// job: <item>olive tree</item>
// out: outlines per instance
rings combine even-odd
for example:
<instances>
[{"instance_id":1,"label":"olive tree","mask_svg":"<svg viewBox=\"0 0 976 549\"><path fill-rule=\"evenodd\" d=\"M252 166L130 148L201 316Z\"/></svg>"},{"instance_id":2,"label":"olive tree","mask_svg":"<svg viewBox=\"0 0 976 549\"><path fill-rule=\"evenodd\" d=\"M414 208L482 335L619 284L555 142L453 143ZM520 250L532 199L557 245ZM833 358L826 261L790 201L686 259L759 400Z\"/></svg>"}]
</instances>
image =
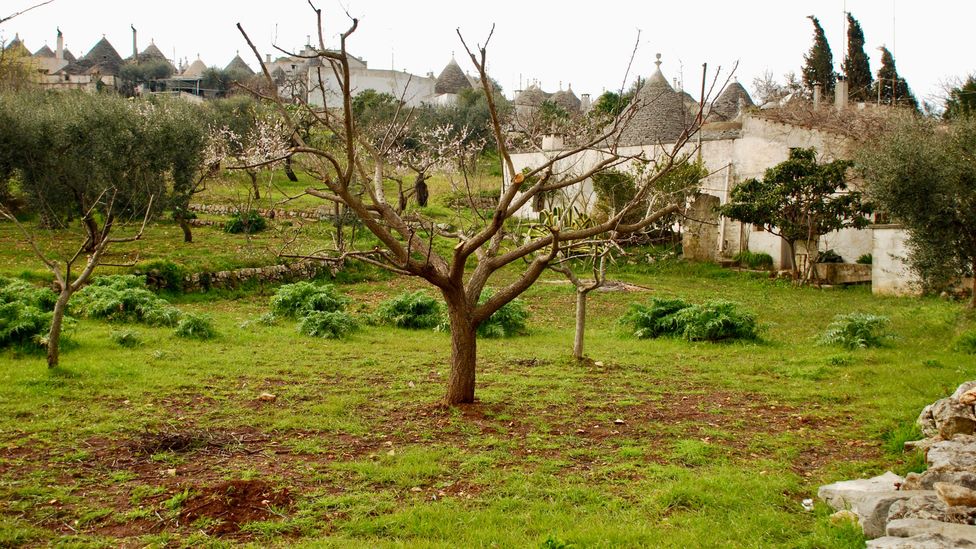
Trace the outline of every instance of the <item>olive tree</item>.
<instances>
[{"instance_id":1,"label":"olive tree","mask_svg":"<svg viewBox=\"0 0 976 549\"><path fill-rule=\"evenodd\" d=\"M958 283L960 279L976 272L976 118L958 117L945 124L913 115L905 115L896 121L892 130L862 147L857 156L857 162L866 182L868 194L878 207L907 229L909 237L909 264L927 289L935 291L946 289ZM974 289L970 307L976 307L976 286Z\"/></svg>"},{"instance_id":2,"label":"olive tree","mask_svg":"<svg viewBox=\"0 0 976 549\"><path fill-rule=\"evenodd\" d=\"M575 243L613 234L630 234L641 230L663 217L682 209L684 203L670 202L659 204L633 224L622 221L633 211L642 209L656 182L672 171L682 150L697 130L697 125L687 128L658 156L645 159L642 153L627 155L618 147L620 132L643 102L633 102L618 118L571 149L555 153L524 171L516 170L506 137L506 125L498 110L487 69L487 43L470 48L461 36L461 41L483 87L491 134L506 176L498 185L503 189L492 212L479 213L455 230L446 230L436 222L414 212L400 213L375 192L358 138L358 128L353 112L353 83L347 46L359 25L354 18L348 29L338 35L338 47L325 47L321 10L314 8L318 19L318 44L313 53L336 77L340 101L326 109L312 109L323 130L335 136L340 146L332 150L308 145L299 136L290 151L316 172L322 187L306 189L307 194L344 205L375 237L378 244L362 250L337 250L338 257L353 257L402 275L419 277L439 290L446 304L451 336L451 367L444 401L448 406L475 401L478 326L533 285L562 251ZM595 174L638 159L651 165L654 176L647 178L630 203L608 219L583 228L571 228L556 222L546 226L544 234L531 235L514 232L510 220L539 194L559 191L586 181ZM570 172L557 170L557 163L585 152L596 155L592 164ZM505 281L486 298L481 299L490 282L505 269ZM272 98L285 120L290 117L283 100ZM262 57L242 27L238 26L259 61ZM273 80L266 66L262 66L266 80Z\"/></svg>"}]
</instances>

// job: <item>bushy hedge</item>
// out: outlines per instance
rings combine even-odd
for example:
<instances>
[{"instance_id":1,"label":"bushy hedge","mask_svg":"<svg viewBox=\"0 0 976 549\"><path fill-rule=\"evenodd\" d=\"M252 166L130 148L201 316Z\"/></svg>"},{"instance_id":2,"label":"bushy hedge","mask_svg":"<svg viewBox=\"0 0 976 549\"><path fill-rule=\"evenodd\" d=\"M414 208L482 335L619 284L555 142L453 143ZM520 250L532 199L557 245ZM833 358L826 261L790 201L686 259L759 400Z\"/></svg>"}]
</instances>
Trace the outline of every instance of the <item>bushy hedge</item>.
<instances>
[{"instance_id":1,"label":"bushy hedge","mask_svg":"<svg viewBox=\"0 0 976 549\"><path fill-rule=\"evenodd\" d=\"M840 346L849 349L855 349L881 346L891 337L887 330L890 320L886 316L855 312L847 314L837 315L819 339L819 344Z\"/></svg>"},{"instance_id":2,"label":"bushy hedge","mask_svg":"<svg viewBox=\"0 0 976 549\"><path fill-rule=\"evenodd\" d=\"M443 309L441 301L420 290L415 292L405 292L382 303L375 313L375 317L379 322L389 324L400 328L415 329L427 329L436 327L442 321Z\"/></svg>"},{"instance_id":3,"label":"bushy hedge","mask_svg":"<svg viewBox=\"0 0 976 549\"><path fill-rule=\"evenodd\" d=\"M692 304L680 299L670 299L652 298L650 305L632 304L628 312L621 318L621 322L632 330L636 338L678 337L691 341L715 341L739 339L757 339L759 334L759 326L753 313L743 310L739 304L724 300L713 300L700 304Z\"/></svg>"},{"instance_id":4,"label":"bushy hedge","mask_svg":"<svg viewBox=\"0 0 976 549\"><path fill-rule=\"evenodd\" d=\"M155 294L146 287L145 277L133 275L113 275L94 278L90 285L77 292L70 302L72 310L82 316L117 322L140 322L153 326L175 326L180 319L180 311Z\"/></svg>"},{"instance_id":5,"label":"bushy hedge","mask_svg":"<svg viewBox=\"0 0 976 549\"><path fill-rule=\"evenodd\" d=\"M313 311L304 316L299 323L298 330L301 334L313 337L318 337L330 339L340 339L349 333L358 329L359 325L353 316L343 311Z\"/></svg>"}]
</instances>

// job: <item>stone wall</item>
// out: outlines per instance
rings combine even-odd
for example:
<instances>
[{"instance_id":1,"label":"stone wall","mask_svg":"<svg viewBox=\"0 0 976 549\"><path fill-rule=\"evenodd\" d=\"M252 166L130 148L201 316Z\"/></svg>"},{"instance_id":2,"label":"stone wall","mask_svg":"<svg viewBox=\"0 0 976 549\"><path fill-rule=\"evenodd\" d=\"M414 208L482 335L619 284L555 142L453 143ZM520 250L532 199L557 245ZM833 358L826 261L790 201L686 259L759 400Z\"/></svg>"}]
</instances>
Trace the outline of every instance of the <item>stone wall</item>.
<instances>
[{"instance_id":1,"label":"stone wall","mask_svg":"<svg viewBox=\"0 0 976 549\"><path fill-rule=\"evenodd\" d=\"M227 271L195 273L185 277L183 283L185 292L203 292L213 289L234 289L245 283L259 282L264 283L278 283L312 279L328 271L334 273L333 266L323 261L304 260L294 263L242 269Z\"/></svg>"},{"instance_id":2,"label":"stone wall","mask_svg":"<svg viewBox=\"0 0 976 549\"><path fill-rule=\"evenodd\" d=\"M252 209L263 217L271 219L305 219L318 221L321 220L330 220L335 217L332 209L326 206L321 206L311 210L258 209ZM188 208L194 212L216 215L229 216L237 214L241 208L234 206L211 204L193 204Z\"/></svg>"},{"instance_id":3,"label":"stone wall","mask_svg":"<svg viewBox=\"0 0 976 549\"><path fill-rule=\"evenodd\" d=\"M876 225L872 227L873 239L872 264L872 292L877 295L918 295L920 291L916 277L910 272L906 260L908 253L907 240L908 236L906 231L899 225Z\"/></svg>"}]
</instances>

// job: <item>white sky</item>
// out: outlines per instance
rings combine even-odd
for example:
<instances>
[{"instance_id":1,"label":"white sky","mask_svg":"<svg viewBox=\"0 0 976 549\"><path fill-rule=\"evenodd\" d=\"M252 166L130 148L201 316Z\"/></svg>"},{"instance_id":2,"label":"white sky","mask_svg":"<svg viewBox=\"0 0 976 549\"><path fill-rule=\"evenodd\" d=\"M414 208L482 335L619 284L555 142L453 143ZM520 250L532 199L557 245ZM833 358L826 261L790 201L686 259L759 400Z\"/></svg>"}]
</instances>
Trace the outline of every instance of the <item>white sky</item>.
<instances>
[{"instance_id":1,"label":"white sky","mask_svg":"<svg viewBox=\"0 0 976 549\"><path fill-rule=\"evenodd\" d=\"M768 68L778 77L790 70L798 71L812 43L812 26L806 15L817 15L825 28L838 69L846 46L843 15L845 7L862 23L873 72L880 66L880 44L894 49L898 69L921 100L940 94L942 82L976 71L971 46L965 43L976 15L976 1L966 0L699 0L695 2L622 1L592 2L491 0L484 2L429 0L399 1L361 0L316 0L325 11L326 39L332 46L348 23L342 7L360 19L360 28L349 41L350 52L366 59L371 67L405 69L416 74L439 73L454 52L463 69L471 70L454 29L460 28L469 43L482 42L494 23L498 26L489 48L489 71L510 95L522 83L537 78L549 92L571 83L577 94L590 93L595 97L606 89L620 88L639 28L642 36L629 80L652 72L655 52L663 53L663 70L668 79L684 76L685 88L697 97L702 63L727 70L738 60L737 78L751 91L751 80ZM226 66L237 50L252 67L258 67L234 25L240 21L265 54L275 39L284 48L299 48L315 30L314 18L305 0L250 1L236 0L169 0L151 3L137 0L56 0L51 4L18 17L0 28L7 41L18 32L33 52L46 43L54 49L58 25L64 33L67 45L79 58L104 34L124 58L131 54L130 22L138 28L140 50L153 38L165 55L195 59L198 53L208 65ZM23 8L37 0L1 0L0 17Z\"/></svg>"}]
</instances>

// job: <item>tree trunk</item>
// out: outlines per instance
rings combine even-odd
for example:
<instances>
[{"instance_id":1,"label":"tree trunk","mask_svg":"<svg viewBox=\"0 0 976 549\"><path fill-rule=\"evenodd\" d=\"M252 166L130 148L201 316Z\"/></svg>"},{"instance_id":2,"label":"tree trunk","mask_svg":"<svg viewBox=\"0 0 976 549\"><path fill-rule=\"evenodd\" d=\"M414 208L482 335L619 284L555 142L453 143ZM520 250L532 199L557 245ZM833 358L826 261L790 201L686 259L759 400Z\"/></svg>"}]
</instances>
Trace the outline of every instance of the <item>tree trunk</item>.
<instances>
[{"instance_id":1,"label":"tree trunk","mask_svg":"<svg viewBox=\"0 0 976 549\"><path fill-rule=\"evenodd\" d=\"M970 302L969 307L972 309L976 309L976 259L974 259L972 264L973 274L973 278L972 293Z\"/></svg>"},{"instance_id":2,"label":"tree trunk","mask_svg":"<svg viewBox=\"0 0 976 549\"><path fill-rule=\"evenodd\" d=\"M576 316L575 333L573 353L573 357L578 361L584 360L584 339L586 316L586 308L587 292L583 291L577 290L576 295Z\"/></svg>"},{"instance_id":3,"label":"tree trunk","mask_svg":"<svg viewBox=\"0 0 976 549\"><path fill-rule=\"evenodd\" d=\"M299 180L292 167L292 160L290 156L285 159L284 170L290 182L298 182Z\"/></svg>"},{"instance_id":4,"label":"tree trunk","mask_svg":"<svg viewBox=\"0 0 976 549\"><path fill-rule=\"evenodd\" d=\"M183 233L185 243L192 243L193 239L190 225L188 220L184 217L181 216L176 219Z\"/></svg>"},{"instance_id":5,"label":"tree trunk","mask_svg":"<svg viewBox=\"0 0 976 549\"><path fill-rule=\"evenodd\" d=\"M88 238L88 242L84 250L85 252L89 253L93 252L99 243L99 229L96 221L90 216L83 217L83 222Z\"/></svg>"},{"instance_id":6,"label":"tree trunk","mask_svg":"<svg viewBox=\"0 0 976 549\"><path fill-rule=\"evenodd\" d=\"M416 198L419 206L422 207L428 207L429 191L426 182L426 177L424 173L419 173L416 178L415 183Z\"/></svg>"},{"instance_id":7,"label":"tree trunk","mask_svg":"<svg viewBox=\"0 0 976 549\"><path fill-rule=\"evenodd\" d=\"M47 344L47 362L49 368L54 368L58 366L60 349L59 347L64 317L68 301L71 296L70 288L63 288L55 304Z\"/></svg>"},{"instance_id":8,"label":"tree trunk","mask_svg":"<svg viewBox=\"0 0 976 549\"><path fill-rule=\"evenodd\" d=\"M472 321L469 309L466 305L453 303L449 299L448 304L448 312L450 323L452 345L451 362L451 368L445 400L446 405L473 403L475 394L477 327Z\"/></svg>"},{"instance_id":9,"label":"tree trunk","mask_svg":"<svg viewBox=\"0 0 976 549\"><path fill-rule=\"evenodd\" d=\"M260 200L260 193L258 181L256 173L249 171L248 170L248 174L250 178L254 197L255 200Z\"/></svg>"}]
</instances>

